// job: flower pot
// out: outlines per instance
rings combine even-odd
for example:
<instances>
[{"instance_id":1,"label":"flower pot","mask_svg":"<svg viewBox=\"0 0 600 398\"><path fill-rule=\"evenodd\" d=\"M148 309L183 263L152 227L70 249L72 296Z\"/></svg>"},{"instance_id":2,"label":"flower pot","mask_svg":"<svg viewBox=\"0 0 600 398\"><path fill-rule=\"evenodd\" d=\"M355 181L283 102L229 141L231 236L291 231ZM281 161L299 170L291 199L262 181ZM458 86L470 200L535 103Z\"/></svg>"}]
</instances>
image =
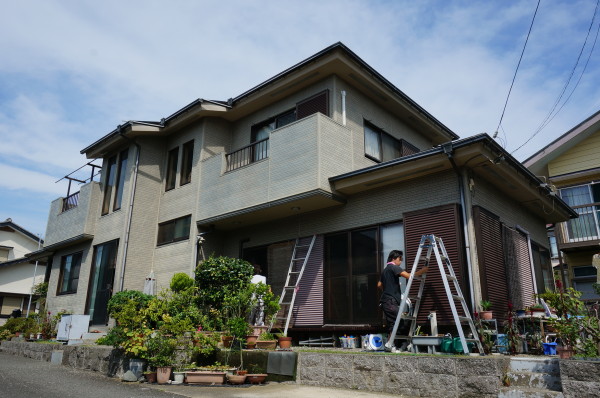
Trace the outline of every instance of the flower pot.
<instances>
[{"instance_id":1,"label":"flower pot","mask_svg":"<svg viewBox=\"0 0 600 398\"><path fill-rule=\"evenodd\" d=\"M226 372L210 371L192 371L190 372L186 372L186 379L188 384L209 384L207 385L216 384L222 384L225 382Z\"/></svg>"},{"instance_id":2,"label":"flower pot","mask_svg":"<svg viewBox=\"0 0 600 398\"><path fill-rule=\"evenodd\" d=\"M232 344L233 338L233 336L222 336L222 342L224 347L226 348L230 348Z\"/></svg>"},{"instance_id":3,"label":"flower pot","mask_svg":"<svg viewBox=\"0 0 600 398\"><path fill-rule=\"evenodd\" d=\"M167 384L170 379L171 375L172 367L168 366L164 366L166 367L157 367L157 380L158 384Z\"/></svg>"},{"instance_id":4,"label":"flower pot","mask_svg":"<svg viewBox=\"0 0 600 398\"><path fill-rule=\"evenodd\" d=\"M242 375L247 375L248 371L246 370L238 370L237 369L236 374L241 376Z\"/></svg>"},{"instance_id":5,"label":"flower pot","mask_svg":"<svg viewBox=\"0 0 600 398\"><path fill-rule=\"evenodd\" d=\"M185 372L173 372L174 384L180 384L184 383L185 376Z\"/></svg>"},{"instance_id":6,"label":"flower pot","mask_svg":"<svg viewBox=\"0 0 600 398\"><path fill-rule=\"evenodd\" d=\"M545 310L543 309L533 308L535 309L530 309L530 316L537 318L541 318L545 316Z\"/></svg>"},{"instance_id":7,"label":"flower pot","mask_svg":"<svg viewBox=\"0 0 600 398\"><path fill-rule=\"evenodd\" d=\"M259 384L263 383L268 375L266 374L247 374L246 376L246 380L251 384Z\"/></svg>"},{"instance_id":8,"label":"flower pot","mask_svg":"<svg viewBox=\"0 0 600 398\"><path fill-rule=\"evenodd\" d=\"M255 344L257 340L258 337L254 335L250 335L246 336L246 343L249 344Z\"/></svg>"},{"instance_id":9,"label":"flower pot","mask_svg":"<svg viewBox=\"0 0 600 398\"><path fill-rule=\"evenodd\" d=\"M145 377L147 382L150 383L156 383L157 381L157 372L149 372L144 374Z\"/></svg>"},{"instance_id":10,"label":"flower pot","mask_svg":"<svg viewBox=\"0 0 600 398\"><path fill-rule=\"evenodd\" d=\"M560 347L560 346L556 348L559 358L564 359L570 359L573 355L574 350L570 347Z\"/></svg>"},{"instance_id":11,"label":"flower pot","mask_svg":"<svg viewBox=\"0 0 600 398\"><path fill-rule=\"evenodd\" d=\"M493 318L493 311L480 311L479 314L481 319L484 320L492 320Z\"/></svg>"},{"instance_id":12,"label":"flower pot","mask_svg":"<svg viewBox=\"0 0 600 398\"><path fill-rule=\"evenodd\" d=\"M291 337L283 336L278 338L278 343L280 348L283 349L287 349L291 348L292 344L292 339Z\"/></svg>"},{"instance_id":13,"label":"flower pot","mask_svg":"<svg viewBox=\"0 0 600 398\"><path fill-rule=\"evenodd\" d=\"M244 384L246 380L247 375L227 375L227 381L231 384L239 385L240 384Z\"/></svg>"},{"instance_id":14,"label":"flower pot","mask_svg":"<svg viewBox=\"0 0 600 398\"><path fill-rule=\"evenodd\" d=\"M246 345L246 349L252 350L256 348L256 343L247 343Z\"/></svg>"},{"instance_id":15,"label":"flower pot","mask_svg":"<svg viewBox=\"0 0 600 398\"><path fill-rule=\"evenodd\" d=\"M261 349L269 350L273 350L276 348L277 344L277 340L258 340L256 343L256 348Z\"/></svg>"},{"instance_id":16,"label":"flower pot","mask_svg":"<svg viewBox=\"0 0 600 398\"><path fill-rule=\"evenodd\" d=\"M267 326L253 326L253 335L258 336L259 336L263 333L268 331L269 327Z\"/></svg>"}]
</instances>

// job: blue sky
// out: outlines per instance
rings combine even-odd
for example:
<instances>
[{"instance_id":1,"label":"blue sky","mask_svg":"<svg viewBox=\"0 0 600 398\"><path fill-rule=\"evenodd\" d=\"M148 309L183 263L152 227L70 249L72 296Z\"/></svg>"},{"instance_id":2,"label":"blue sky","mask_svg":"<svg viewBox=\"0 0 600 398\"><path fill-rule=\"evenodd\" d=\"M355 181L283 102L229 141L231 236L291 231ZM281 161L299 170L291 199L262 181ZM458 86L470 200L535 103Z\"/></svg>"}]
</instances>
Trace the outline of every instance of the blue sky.
<instances>
[{"instance_id":1,"label":"blue sky","mask_svg":"<svg viewBox=\"0 0 600 398\"><path fill-rule=\"evenodd\" d=\"M203 1L199 0L151 1L30 0L1 2L0 27L0 221L9 218L33 233L44 235L51 200L66 194L67 183L55 181L87 162L79 151L127 120L160 120L197 98L224 100L234 97L339 40L345 44L401 90L462 137L495 132L538 0L434 1L367 1L353 0L313 1ZM594 14L597 0L542 0L497 139L511 153L535 132L551 110L574 67ZM580 76L580 83L560 112L528 144L512 154L521 161L600 109L600 48L594 49L582 77L582 66L587 60L598 29L598 15L579 65L566 92L570 93Z\"/></svg>"}]
</instances>

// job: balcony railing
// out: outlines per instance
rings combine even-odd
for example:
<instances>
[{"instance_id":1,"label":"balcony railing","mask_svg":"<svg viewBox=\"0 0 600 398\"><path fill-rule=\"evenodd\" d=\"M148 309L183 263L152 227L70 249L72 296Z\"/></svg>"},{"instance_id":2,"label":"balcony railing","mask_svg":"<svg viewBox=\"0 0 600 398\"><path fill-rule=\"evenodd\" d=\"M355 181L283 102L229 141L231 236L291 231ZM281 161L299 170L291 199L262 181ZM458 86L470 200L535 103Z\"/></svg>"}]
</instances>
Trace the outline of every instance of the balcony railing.
<instances>
[{"instance_id":1,"label":"balcony railing","mask_svg":"<svg viewBox=\"0 0 600 398\"><path fill-rule=\"evenodd\" d=\"M63 197L62 212L64 212L78 206L79 196L79 191L77 192L72 194L64 198Z\"/></svg>"},{"instance_id":2,"label":"balcony railing","mask_svg":"<svg viewBox=\"0 0 600 398\"><path fill-rule=\"evenodd\" d=\"M269 152L269 139L266 138L239 149L226 155L227 166L226 171L231 171L242 167L266 158L268 158Z\"/></svg>"},{"instance_id":3,"label":"balcony railing","mask_svg":"<svg viewBox=\"0 0 600 398\"><path fill-rule=\"evenodd\" d=\"M570 243L591 241L600 239L600 204L593 204L595 205L579 206L572 206L572 208L576 210L579 215L578 219L572 219L562 224L562 231L564 239L564 243Z\"/></svg>"}]
</instances>

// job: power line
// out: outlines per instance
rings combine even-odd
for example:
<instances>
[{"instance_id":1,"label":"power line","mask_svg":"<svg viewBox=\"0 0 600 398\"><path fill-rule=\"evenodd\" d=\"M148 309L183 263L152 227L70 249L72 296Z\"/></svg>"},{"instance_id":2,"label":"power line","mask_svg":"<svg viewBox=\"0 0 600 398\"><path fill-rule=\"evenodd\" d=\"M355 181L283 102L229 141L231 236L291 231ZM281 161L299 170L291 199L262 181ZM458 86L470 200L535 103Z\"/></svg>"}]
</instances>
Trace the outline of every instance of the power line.
<instances>
[{"instance_id":1,"label":"power line","mask_svg":"<svg viewBox=\"0 0 600 398\"><path fill-rule=\"evenodd\" d=\"M539 7L541 0L538 0L538 2L535 10L525 42L516 68L504 106L499 122L494 134L493 138L496 138L505 113L509 98L515 81L517 73L525 51L532 29Z\"/></svg>"},{"instance_id":2,"label":"power line","mask_svg":"<svg viewBox=\"0 0 600 398\"><path fill-rule=\"evenodd\" d=\"M594 40L586 61L579 77L573 88L567 97L558 109L556 109L568 87L574 74L586 46L592 30L600 4L600 0L597 0L595 10L585 39L576 61L576 62L572 69L568 79L561 92L548 114L540 124L534 133L521 145L511 152L512 155L528 143L540 132L545 128L562 109L567 103L577 88L586 70L594 50L600 31L600 23L598 26Z\"/></svg>"}]
</instances>

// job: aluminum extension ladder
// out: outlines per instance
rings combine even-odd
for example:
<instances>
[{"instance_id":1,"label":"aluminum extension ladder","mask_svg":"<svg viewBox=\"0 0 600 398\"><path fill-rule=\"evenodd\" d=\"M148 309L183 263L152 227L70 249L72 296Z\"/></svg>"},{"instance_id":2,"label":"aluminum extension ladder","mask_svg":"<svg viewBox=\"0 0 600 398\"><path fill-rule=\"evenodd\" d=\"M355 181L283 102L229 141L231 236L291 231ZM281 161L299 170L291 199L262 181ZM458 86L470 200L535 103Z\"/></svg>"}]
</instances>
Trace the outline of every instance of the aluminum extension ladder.
<instances>
[{"instance_id":1,"label":"aluminum extension ladder","mask_svg":"<svg viewBox=\"0 0 600 398\"><path fill-rule=\"evenodd\" d=\"M423 267L429 266L432 251L434 253L444 287L451 309L454 321L457 328L464 353L469 354L467 342L473 342L477 344L480 353L484 352L483 347L479 339L475 326L460 288L457 277L454 272L449 258L441 238L431 234L427 234L422 236L415 260L410 273L410 277L406 286L405 294L411 301L415 303L412 315L404 314L408 302L403 299L391 334L385 346L391 349L394 346L394 342L401 319L412 320L408 336L409 341L415 333L418 314L424 289L427 272L420 277L414 276L421 260L425 261ZM414 279L420 281L420 285L416 297L408 297ZM463 329L463 324L468 324L473 338L466 339ZM458 314L456 302L461 303L463 316ZM453 283L454 290L457 294L453 294L450 287L449 281ZM426 255L422 256L423 249L427 249ZM433 272L429 268L428 273Z\"/></svg>"},{"instance_id":2,"label":"aluminum extension ladder","mask_svg":"<svg viewBox=\"0 0 600 398\"><path fill-rule=\"evenodd\" d=\"M297 238L295 244L291 259L287 276L279 302L280 309L276 315L272 318L269 330L269 332L278 321L284 321L283 333L286 335L289 327L298 288L316 239L316 234L311 237Z\"/></svg>"}]
</instances>

